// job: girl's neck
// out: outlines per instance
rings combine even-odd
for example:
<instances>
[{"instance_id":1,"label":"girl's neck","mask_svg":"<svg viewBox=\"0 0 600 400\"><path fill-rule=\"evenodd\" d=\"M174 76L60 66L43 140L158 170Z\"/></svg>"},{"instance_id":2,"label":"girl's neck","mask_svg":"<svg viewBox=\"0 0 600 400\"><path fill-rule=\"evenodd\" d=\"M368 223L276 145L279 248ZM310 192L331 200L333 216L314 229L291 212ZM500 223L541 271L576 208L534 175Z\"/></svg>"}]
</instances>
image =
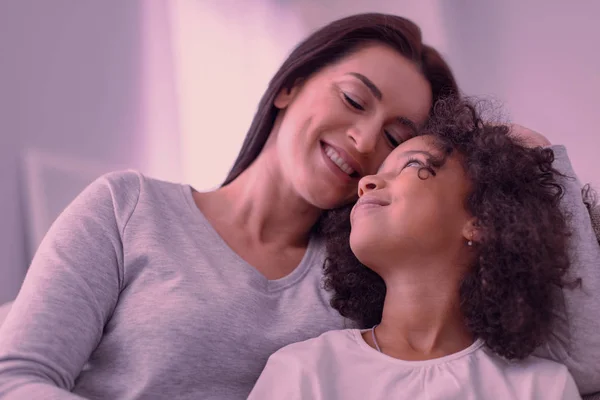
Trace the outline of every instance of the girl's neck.
<instances>
[{"instance_id":1,"label":"girl's neck","mask_svg":"<svg viewBox=\"0 0 600 400\"><path fill-rule=\"evenodd\" d=\"M459 304L458 288L452 283L452 278L445 282L439 278L428 280L426 276L422 276L418 283L401 284L397 281L391 284L386 281L387 289L381 322L375 331L377 341L383 352L393 357L408 360L422 360L438 358L458 352L470 346L474 340L464 321ZM364 338L372 345L370 337L370 332Z\"/></svg>"}]
</instances>

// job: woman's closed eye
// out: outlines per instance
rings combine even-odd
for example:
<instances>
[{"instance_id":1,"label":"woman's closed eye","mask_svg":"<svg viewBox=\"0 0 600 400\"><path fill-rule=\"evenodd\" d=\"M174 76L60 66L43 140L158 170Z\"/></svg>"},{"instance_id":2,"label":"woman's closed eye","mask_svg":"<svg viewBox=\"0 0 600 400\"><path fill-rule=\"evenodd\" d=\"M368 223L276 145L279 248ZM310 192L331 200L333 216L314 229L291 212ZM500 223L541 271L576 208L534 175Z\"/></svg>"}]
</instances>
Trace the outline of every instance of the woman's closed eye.
<instances>
[{"instance_id":1,"label":"woman's closed eye","mask_svg":"<svg viewBox=\"0 0 600 400\"><path fill-rule=\"evenodd\" d=\"M359 101L352 97L348 94L344 92L342 92L345 102L353 108L360 111L364 111L365 110L364 106L361 105Z\"/></svg>"},{"instance_id":2,"label":"woman's closed eye","mask_svg":"<svg viewBox=\"0 0 600 400\"><path fill-rule=\"evenodd\" d=\"M394 148L398 147L401 143L401 141L396 138L393 134L386 130L384 130L384 135L386 138L389 144Z\"/></svg>"},{"instance_id":3,"label":"woman's closed eye","mask_svg":"<svg viewBox=\"0 0 600 400\"><path fill-rule=\"evenodd\" d=\"M345 92L342 92L342 95L345 102L347 104L354 109L358 111L364 111L367 109L361 103L358 99ZM386 139L392 148L398 147L402 142L402 140L398 139L397 135L384 128L383 133Z\"/></svg>"}]
</instances>

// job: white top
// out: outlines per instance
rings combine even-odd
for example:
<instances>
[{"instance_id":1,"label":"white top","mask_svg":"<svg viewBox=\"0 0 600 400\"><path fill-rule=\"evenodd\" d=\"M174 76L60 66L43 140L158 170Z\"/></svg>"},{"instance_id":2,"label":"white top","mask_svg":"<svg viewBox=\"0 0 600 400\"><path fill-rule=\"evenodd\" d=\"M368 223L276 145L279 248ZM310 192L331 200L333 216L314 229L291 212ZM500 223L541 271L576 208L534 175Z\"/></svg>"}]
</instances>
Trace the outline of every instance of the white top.
<instances>
[{"instance_id":1,"label":"white top","mask_svg":"<svg viewBox=\"0 0 600 400\"><path fill-rule=\"evenodd\" d=\"M581 399L573 379L565 366L560 364L533 356L518 362L510 362L496 355L479 340L465 350L445 357L423 361L405 361L393 358L375 350L363 340L360 329L330 331L316 338L286 346L272 355L250 396L250 400L287 399L332 400L336 399L353 400L404 399L409 400L458 399L462 400L477 399L541 399L545 400L562 399Z\"/></svg>"}]
</instances>

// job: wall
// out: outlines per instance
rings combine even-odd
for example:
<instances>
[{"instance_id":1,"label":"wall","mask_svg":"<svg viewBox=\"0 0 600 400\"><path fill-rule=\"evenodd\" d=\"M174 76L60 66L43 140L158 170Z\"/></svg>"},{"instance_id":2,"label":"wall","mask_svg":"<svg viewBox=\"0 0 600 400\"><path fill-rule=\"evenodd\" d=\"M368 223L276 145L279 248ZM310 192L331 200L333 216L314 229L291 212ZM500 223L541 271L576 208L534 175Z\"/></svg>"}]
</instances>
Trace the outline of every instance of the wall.
<instances>
[{"instance_id":1,"label":"wall","mask_svg":"<svg viewBox=\"0 0 600 400\"><path fill-rule=\"evenodd\" d=\"M92 2L16 0L2 0L0 6L0 182L3 188L0 203L0 303L13 298L17 293L35 248L53 220L82 188L100 174L115 169L134 168L156 178L190 183L200 189L208 189L222 182L236 156L261 96L270 78L292 47L305 34L305 29L283 3L272 0L245 2L230 0L185 0L141 1L104 0Z\"/></svg>"},{"instance_id":2,"label":"wall","mask_svg":"<svg viewBox=\"0 0 600 400\"><path fill-rule=\"evenodd\" d=\"M244 2L236 0L205 0L201 1L173 0L169 4L173 41L173 51L181 140L181 155L184 180L200 190L206 190L220 185L234 162L261 97L272 77L294 45L305 36L306 29L284 1L265 0Z\"/></svg>"},{"instance_id":3,"label":"wall","mask_svg":"<svg viewBox=\"0 0 600 400\"><path fill-rule=\"evenodd\" d=\"M512 120L545 134L552 142L566 145L576 172L583 182L593 182L600 190L600 168L597 161L600 148L600 96L600 52L596 51L600 28L596 21L600 11L600 2L589 1L571 2L550 2L541 0L490 2L460 0L443 3L449 34L449 42L453 43L450 60L464 90L470 94L493 96L503 101Z\"/></svg>"},{"instance_id":4,"label":"wall","mask_svg":"<svg viewBox=\"0 0 600 400\"><path fill-rule=\"evenodd\" d=\"M27 247L25 187L22 156L28 149L40 150L60 158L64 156L104 166L107 170L123 167L140 167L142 163L139 126L140 22L137 1L108 0L83 2L66 0L41 1L29 0L2 0L0 4L0 147L0 222L0 303L14 297L19 288L31 255Z\"/></svg>"},{"instance_id":5,"label":"wall","mask_svg":"<svg viewBox=\"0 0 600 400\"><path fill-rule=\"evenodd\" d=\"M443 0L373 0L369 1L357 0L328 0L324 1L314 0L296 0L289 2L292 9L303 21L308 31L312 31L336 19L358 13L371 12L391 13L411 19L421 27L425 42L436 47L442 53L447 54L449 47L445 16L443 15L444 9L442 8Z\"/></svg>"}]
</instances>

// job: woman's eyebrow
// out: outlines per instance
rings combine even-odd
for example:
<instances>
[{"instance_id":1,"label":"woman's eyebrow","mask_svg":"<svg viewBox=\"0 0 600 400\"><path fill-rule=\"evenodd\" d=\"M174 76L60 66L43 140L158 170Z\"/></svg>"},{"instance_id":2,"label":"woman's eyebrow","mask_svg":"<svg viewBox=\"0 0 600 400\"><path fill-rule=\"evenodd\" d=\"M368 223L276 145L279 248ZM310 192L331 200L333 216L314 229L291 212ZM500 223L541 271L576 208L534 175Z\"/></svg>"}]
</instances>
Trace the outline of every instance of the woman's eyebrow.
<instances>
[{"instance_id":1,"label":"woman's eyebrow","mask_svg":"<svg viewBox=\"0 0 600 400\"><path fill-rule=\"evenodd\" d=\"M350 75L360 80L372 93L378 100L382 100L383 96L381 91L380 90L372 81L362 74L355 72L351 72L347 74Z\"/></svg>"},{"instance_id":2,"label":"woman's eyebrow","mask_svg":"<svg viewBox=\"0 0 600 400\"><path fill-rule=\"evenodd\" d=\"M383 97L381 90L368 78L362 74L355 72L351 72L346 75L353 76L359 80L370 90L374 97L381 101ZM414 121L406 117L398 117L397 121L401 124L408 127L413 133L416 137L417 131L418 133L417 126Z\"/></svg>"},{"instance_id":3,"label":"woman's eyebrow","mask_svg":"<svg viewBox=\"0 0 600 400\"><path fill-rule=\"evenodd\" d=\"M412 131L414 137L418 134L418 130L417 125L413 121L408 118L404 117L398 117L397 120L399 123L407 127Z\"/></svg>"}]
</instances>

